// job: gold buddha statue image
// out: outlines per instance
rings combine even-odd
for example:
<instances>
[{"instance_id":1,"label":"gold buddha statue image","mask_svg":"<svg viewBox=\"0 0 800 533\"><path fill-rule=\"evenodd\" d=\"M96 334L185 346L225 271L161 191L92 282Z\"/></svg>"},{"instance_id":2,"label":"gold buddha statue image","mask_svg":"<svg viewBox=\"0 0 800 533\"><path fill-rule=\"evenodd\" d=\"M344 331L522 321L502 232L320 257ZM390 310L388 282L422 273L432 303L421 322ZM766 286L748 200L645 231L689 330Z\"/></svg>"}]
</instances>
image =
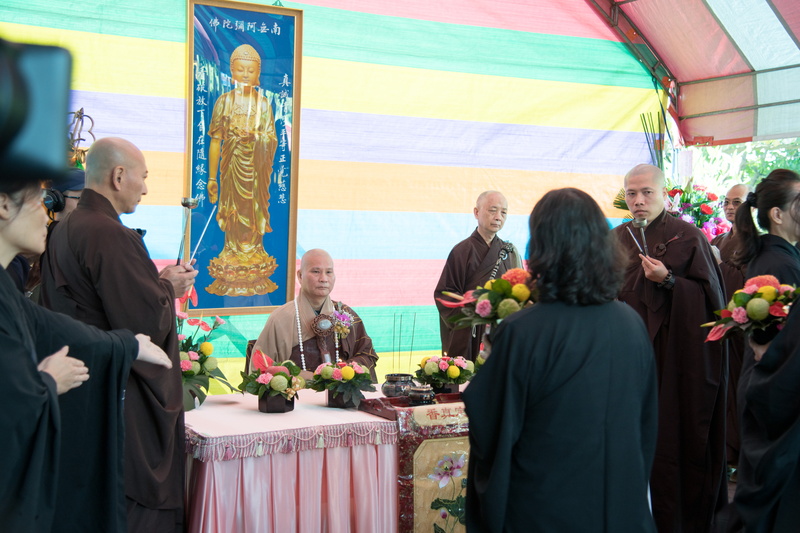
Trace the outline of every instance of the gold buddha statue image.
<instances>
[{"instance_id":1,"label":"gold buddha statue image","mask_svg":"<svg viewBox=\"0 0 800 533\"><path fill-rule=\"evenodd\" d=\"M208 265L209 274L215 280L205 289L209 293L222 296L251 296L267 294L279 288L270 278L278 266L275 259L266 252L263 246L264 234L271 231L269 211L269 190L274 156L278 144L270 101L258 87L262 59L252 46L244 44L234 50L230 58L230 67L234 88L220 96L215 103L208 133L211 139L208 152L209 172L207 188L208 198L211 203L219 201L216 219L225 236L223 249Z\"/></svg>"}]
</instances>

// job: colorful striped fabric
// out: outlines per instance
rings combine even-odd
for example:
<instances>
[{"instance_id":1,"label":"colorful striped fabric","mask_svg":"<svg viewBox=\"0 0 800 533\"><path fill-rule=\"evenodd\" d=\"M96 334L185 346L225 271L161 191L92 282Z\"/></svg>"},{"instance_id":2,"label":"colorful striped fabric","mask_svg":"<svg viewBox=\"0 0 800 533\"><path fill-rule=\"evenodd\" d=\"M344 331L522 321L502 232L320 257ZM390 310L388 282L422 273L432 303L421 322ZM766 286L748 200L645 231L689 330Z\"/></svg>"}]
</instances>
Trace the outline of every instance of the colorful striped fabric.
<instances>
[{"instance_id":1,"label":"colorful striped fabric","mask_svg":"<svg viewBox=\"0 0 800 533\"><path fill-rule=\"evenodd\" d=\"M439 349L438 318L433 303L433 289L450 249L475 228L472 210L476 196L485 189L499 189L508 197L511 216L501 235L524 250L527 243L527 214L546 190L570 185L590 192L611 220L623 215L610 205L627 169L649 159L639 115L660 108L649 76L584 0L553 2L538 0L454 1L315 0L282 4L304 10L297 252L319 247L329 250L337 263L337 283L334 295L359 311L384 360L380 369L402 368L418 355ZM64 45L74 53L72 108L82 107L96 121L95 135L129 138L144 151L150 168L149 193L136 213L123 217L127 225L147 229L146 242L156 262L163 263L177 255L180 232L185 147L186 3L182 0L95 0L78 4L61 0L5 0L0 7L0 36L9 40ZM256 337L266 319L262 315L229 317L217 344L216 355L241 357L246 339ZM226 369L235 376L240 363L232 358Z\"/></svg>"}]
</instances>

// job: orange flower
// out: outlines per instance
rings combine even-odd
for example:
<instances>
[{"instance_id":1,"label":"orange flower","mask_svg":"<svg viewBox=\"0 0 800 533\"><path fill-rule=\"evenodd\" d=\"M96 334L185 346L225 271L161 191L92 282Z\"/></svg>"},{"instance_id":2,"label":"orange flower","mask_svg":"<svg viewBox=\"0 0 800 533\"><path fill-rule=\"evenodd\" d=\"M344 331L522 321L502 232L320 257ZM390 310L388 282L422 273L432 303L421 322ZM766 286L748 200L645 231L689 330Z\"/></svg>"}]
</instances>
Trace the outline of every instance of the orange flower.
<instances>
[{"instance_id":1,"label":"orange flower","mask_svg":"<svg viewBox=\"0 0 800 533\"><path fill-rule=\"evenodd\" d=\"M502 279L506 280L513 286L517 284L526 284L530 279L530 274L522 268L514 268L509 270L502 275Z\"/></svg>"},{"instance_id":2,"label":"orange flower","mask_svg":"<svg viewBox=\"0 0 800 533\"><path fill-rule=\"evenodd\" d=\"M745 286L755 285L756 287L770 286L774 287L777 291L781 287L780 283L776 277L771 275L760 275L749 279L745 282Z\"/></svg>"}]
</instances>

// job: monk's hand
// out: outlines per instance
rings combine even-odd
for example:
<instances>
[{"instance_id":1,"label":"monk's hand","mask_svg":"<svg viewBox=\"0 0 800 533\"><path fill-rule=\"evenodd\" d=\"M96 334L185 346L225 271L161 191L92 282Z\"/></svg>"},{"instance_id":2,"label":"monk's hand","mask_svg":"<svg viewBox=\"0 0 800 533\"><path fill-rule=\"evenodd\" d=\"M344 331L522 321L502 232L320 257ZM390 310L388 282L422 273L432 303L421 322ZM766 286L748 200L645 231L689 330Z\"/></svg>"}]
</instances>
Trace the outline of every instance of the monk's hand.
<instances>
[{"instance_id":1,"label":"monk's hand","mask_svg":"<svg viewBox=\"0 0 800 533\"><path fill-rule=\"evenodd\" d=\"M645 277L649 280L660 284L668 275L669 271L663 263L657 259L639 254L639 257L642 261L642 267L645 273Z\"/></svg>"},{"instance_id":2,"label":"monk's hand","mask_svg":"<svg viewBox=\"0 0 800 533\"><path fill-rule=\"evenodd\" d=\"M168 368L172 368L172 363L165 352L158 346L153 343L147 335L142 334L138 334L135 336L139 345L137 360L162 366Z\"/></svg>"},{"instance_id":3,"label":"monk's hand","mask_svg":"<svg viewBox=\"0 0 800 533\"><path fill-rule=\"evenodd\" d=\"M213 178L208 181L207 186L208 198L211 203L216 203L218 198L218 184L216 178Z\"/></svg>"},{"instance_id":4,"label":"monk's hand","mask_svg":"<svg viewBox=\"0 0 800 533\"><path fill-rule=\"evenodd\" d=\"M761 360L763 356L770 346L771 342L764 345L756 343L753 340L751 336L748 339L750 346L754 353L754 358L757 362Z\"/></svg>"},{"instance_id":5,"label":"monk's hand","mask_svg":"<svg viewBox=\"0 0 800 533\"><path fill-rule=\"evenodd\" d=\"M159 277L166 279L172 284L176 295L182 295L186 293L193 284L198 272L194 267L195 259L190 263L183 263L179 265L169 265L160 272Z\"/></svg>"},{"instance_id":6,"label":"monk's hand","mask_svg":"<svg viewBox=\"0 0 800 533\"><path fill-rule=\"evenodd\" d=\"M64 346L54 354L43 359L38 366L39 371L48 373L55 381L57 386L57 394L62 394L79 386L90 378L88 369L82 361L66 356L69 350L68 346Z\"/></svg>"}]
</instances>

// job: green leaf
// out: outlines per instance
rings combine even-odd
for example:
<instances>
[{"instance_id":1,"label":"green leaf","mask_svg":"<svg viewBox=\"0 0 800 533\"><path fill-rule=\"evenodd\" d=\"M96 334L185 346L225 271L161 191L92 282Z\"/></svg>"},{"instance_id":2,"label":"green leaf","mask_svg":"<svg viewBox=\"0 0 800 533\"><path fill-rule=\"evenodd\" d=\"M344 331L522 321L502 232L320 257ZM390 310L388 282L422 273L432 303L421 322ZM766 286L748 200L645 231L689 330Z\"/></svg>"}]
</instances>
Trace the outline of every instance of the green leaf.
<instances>
[{"instance_id":1,"label":"green leaf","mask_svg":"<svg viewBox=\"0 0 800 533\"><path fill-rule=\"evenodd\" d=\"M446 533L445 530L438 525L434 523L433 526L434 533Z\"/></svg>"},{"instance_id":2,"label":"green leaf","mask_svg":"<svg viewBox=\"0 0 800 533\"><path fill-rule=\"evenodd\" d=\"M733 298L734 302L737 307L747 306L746 305L752 297L752 296L744 292L734 293Z\"/></svg>"}]
</instances>

